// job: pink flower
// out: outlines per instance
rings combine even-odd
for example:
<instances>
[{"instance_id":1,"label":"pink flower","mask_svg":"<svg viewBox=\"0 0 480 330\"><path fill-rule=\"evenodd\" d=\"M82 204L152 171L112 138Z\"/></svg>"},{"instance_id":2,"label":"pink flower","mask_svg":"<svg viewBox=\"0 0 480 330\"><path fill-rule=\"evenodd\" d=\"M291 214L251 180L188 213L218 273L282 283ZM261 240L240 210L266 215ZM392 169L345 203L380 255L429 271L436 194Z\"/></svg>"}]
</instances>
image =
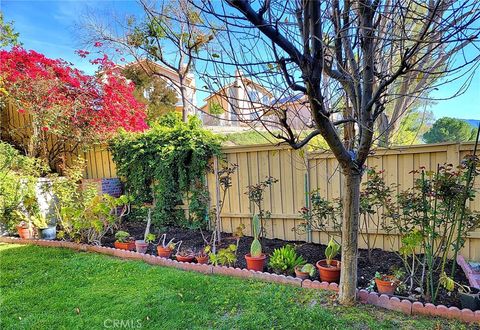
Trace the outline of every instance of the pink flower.
<instances>
[{"instance_id":1,"label":"pink flower","mask_svg":"<svg viewBox=\"0 0 480 330\"><path fill-rule=\"evenodd\" d=\"M89 54L91 54L88 51L84 50L76 50L75 53L77 53L80 57L84 58Z\"/></svg>"},{"instance_id":2,"label":"pink flower","mask_svg":"<svg viewBox=\"0 0 480 330\"><path fill-rule=\"evenodd\" d=\"M98 41L94 43L94 47L101 47L103 44L100 42Z\"/></svg>"}]
</instances>

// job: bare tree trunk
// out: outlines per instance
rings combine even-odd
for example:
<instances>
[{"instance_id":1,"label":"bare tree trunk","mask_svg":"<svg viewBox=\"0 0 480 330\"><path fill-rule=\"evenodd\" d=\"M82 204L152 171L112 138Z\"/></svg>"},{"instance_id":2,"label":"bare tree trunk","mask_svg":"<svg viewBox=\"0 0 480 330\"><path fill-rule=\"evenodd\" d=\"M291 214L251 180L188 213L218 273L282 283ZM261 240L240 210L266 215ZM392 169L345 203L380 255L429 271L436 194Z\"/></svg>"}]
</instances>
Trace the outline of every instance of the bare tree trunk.
<instances>
[{"instance_id":1,"label":"bare tree trunk","mask_svg":"<svg viewBox=\"0 0 480 330\"><path fill-rule=\"evenodd\" d=\"M356 171L349 171L345 173L344 208L344 214L342 226L342 255L339 300L342 305L354 305L356 296L357 274L358 231L360 214L359 209L361 174Z\"/></svg>"}]
</instances>

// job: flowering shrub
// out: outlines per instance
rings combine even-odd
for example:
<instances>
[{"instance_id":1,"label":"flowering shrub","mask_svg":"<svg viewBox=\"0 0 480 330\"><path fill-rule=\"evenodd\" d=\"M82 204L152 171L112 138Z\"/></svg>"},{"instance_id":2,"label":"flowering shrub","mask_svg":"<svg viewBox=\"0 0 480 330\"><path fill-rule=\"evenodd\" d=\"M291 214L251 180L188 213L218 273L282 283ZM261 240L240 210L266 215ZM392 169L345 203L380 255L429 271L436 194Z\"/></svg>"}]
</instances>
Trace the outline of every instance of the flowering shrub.
<instances>
[{"instance_id":1,"label":"flowering shrub","mask_svg":"<svg viewBox=\"0 0 480 330\"><path fill-rule=\"evenodd\" d=\"M80 146L107 138L121 126L129 131L141 131L147 128L145 121L145 105L136 101L133 95L134 86L123 78L114 64L105 56L99 59L91 60L92 64L98 65L98 74L94 76L86 75L62 59L52 59L32 50L28 51L20 47L14 47L10 50L0 50L0 80L2 84L0 99L12 102L19 112L31 119L31 127L16 128L13 133L21 137L17 142L29 141L22 147L28 151L28 155L48 160L49 164L52 169L59 163L61 154L75 151ZM78 53L84 57L88 52Z\"/></svg>"}]
</instances>

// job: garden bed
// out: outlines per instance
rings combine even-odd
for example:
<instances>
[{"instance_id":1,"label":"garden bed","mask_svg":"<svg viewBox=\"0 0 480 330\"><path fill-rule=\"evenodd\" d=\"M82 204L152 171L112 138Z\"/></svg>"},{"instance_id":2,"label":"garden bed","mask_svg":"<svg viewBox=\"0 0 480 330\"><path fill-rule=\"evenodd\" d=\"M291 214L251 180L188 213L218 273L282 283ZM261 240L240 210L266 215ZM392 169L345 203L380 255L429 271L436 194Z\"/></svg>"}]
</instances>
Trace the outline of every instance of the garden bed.
<instances>
[{"instance_id":1,"label":"garden bed","mask_svg":"<svg viewBox=\"0 0 480 330\"><path fill-rule=\"evenodd\" d=\"M403 262L396 253L377 249L372 252L373 262L368 261L368 251L364 249L359 249L358 274L358 289L365 289L369 286L370 282L374 277L376 272L387 273L392 269L403 267ZM288 244L295 244L297 252L308 262L314 264L318 261L325 258L325 249L327 245L301 242L292 242L279 239L262 239L262 249L268 256L276 249ZM172 238L183 241L182 248L191 248L198 251L205 245L199 230L194 230L175 227L168 227L164 231L167 235L168 239ZM449 292L441 287L436 303L448 306L454 306L461 309L459 298L456 290ZM252 237L243 237L238 246L236 267L241 268L246 268L246 262L243 256L250 252L250 246L252 241ZM136 239L142 239L143 237L145 228L143 223L133 222L125 222L122 229L127 231ZM458 283L468 285L468 280L459 266L455 276L455 281ZM113 243L115 239L113 235L109 233L103 240L105 246L113 247ZM222 245L226 245L237 242L232 239L231 234L224 233L222 237L224 238ZM156 251L151 245L147 253L157 255ZM413 297L407 298L406 295L398 297L411 300L412 302L417 301ZM205 237L209 237L210 232L204 232ZM424 299L418 298L419 302L426 302ZM266 271L273 272L267 265ZM451 261L446 269L450 269Z\"/></svg>"}]
</instances>

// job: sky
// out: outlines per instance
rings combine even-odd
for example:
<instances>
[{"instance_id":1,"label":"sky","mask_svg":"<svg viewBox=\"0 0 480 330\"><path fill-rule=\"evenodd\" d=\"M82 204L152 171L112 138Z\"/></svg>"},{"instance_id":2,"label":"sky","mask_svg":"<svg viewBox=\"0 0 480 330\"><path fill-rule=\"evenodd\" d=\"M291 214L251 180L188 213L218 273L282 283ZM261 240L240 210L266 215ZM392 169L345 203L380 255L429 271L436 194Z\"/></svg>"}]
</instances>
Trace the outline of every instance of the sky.
<instances>
[{"instance_id":1,"label":"sky","mask_svg":"<svg viewBox=\"0 0 480 330\"><path fill-rule=\"evenodd\" d=\"M72 63L78 68L88 73L93 73L95 68L86 60L76 55L73 51L84 48L78 37L76 23L83 12L88 8L101 11L108 9L123 14L127 13L138 14L139 10L135 1L131 0L111 1L65 0L60 1L20 0L0 0L0 10L4 13L5 21L14 21L14 29L20 33L20 40L26 49L32 49L52 58L62 58ZM432 111L436 119L446 116L467 119L480 119L480 69L478 69L468 89L462 95L449 100L438 101L428 109ZM464 81L457 81L447 85L442 86L432 94L436 98L449 98L460 88ZM197 102L201 105L204 96L197 94ZM479 52L476 48L472 47L466 51Z\"/></svg>"}]
</instances>

